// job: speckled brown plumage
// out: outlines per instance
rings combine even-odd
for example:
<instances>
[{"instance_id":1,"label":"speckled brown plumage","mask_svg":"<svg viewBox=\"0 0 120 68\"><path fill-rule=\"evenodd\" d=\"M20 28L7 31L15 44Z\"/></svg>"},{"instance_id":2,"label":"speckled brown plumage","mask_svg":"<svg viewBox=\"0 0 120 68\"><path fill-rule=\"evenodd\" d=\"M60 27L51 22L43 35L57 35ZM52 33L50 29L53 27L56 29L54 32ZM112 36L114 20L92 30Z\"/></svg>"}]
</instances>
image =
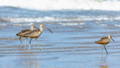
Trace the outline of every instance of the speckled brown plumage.
<instances>
[{"instance_id":1,"label":"speckled brown plumage","mask_svg":"<svg viewBox=\"0 0 120 68\"><path fill-rule=\"evenodd\" d=\"M106 52L108 55L108 52L106 48L106 45L110 43L111 41L112 40L113 40L111 35L106 36L108 37L103 37L99 40L94 42L97 44L99 44L103 45Z\"/></svg>"}]
</instances>

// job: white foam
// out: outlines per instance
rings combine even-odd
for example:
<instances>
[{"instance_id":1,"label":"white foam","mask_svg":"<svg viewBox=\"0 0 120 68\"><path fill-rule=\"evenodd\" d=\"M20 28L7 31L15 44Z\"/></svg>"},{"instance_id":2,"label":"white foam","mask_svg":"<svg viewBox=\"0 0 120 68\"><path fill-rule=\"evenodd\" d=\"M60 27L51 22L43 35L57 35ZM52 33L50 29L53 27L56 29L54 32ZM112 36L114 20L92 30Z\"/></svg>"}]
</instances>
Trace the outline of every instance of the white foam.
<instances>
[{"instance_id":1,"label":"white foam","mask_svg":"<svg viewBox=\"0 0 120 68\"><path fill-rule=\"evenodd\" d=\"M120 21L120 16L112 17L106 16L102 15L104 16L92 16L94 17L88 16L83 16L76 18L63 18L49 17L45 17L31 18L23 18L25 17L21 18L2 18L5 20L9 21L13 23L27 22L58 22L62 21L66 22L64 21L69 22L78 22L91 21L96 21L96 23L101 23L100 22L101 21L112 21L116 20ZM99 22L98 22L98 21L99 21Z\"/></svg>"},{"instance_id":2,"label":"white foam","mask_svg":"<svg viewBox=\"0 0 120 68\"><path fill-rule=\"evenodd\" d=\"M29 9L44 10L54 10L69 9L81 9L88 10L92 9L105 10L120 10L120 1L118 0L0 0L0 6L9 6L20 7Z\"/></svg>"},{"instance_id":3,"label":"white foam","mask_svg":"<svg viewBox=\"0 0 120 68\"><path fill-rule=\"evenodd\" d=\"M84 25L86 23L83 22L79 22L81 23L58 23L64 26L72 26L75 25L73 26L80 25Z\"/></svg>"},{"instance_id":4,"label":"white foam","mask_svg":"<svg viewBox=\"0 0 120 68\"><path fill-rule=\"evenodd\" d=\"M10 22L15 22L15 23L19 22L17 23L22 22L39 22L50 21L54 21L56 20L52 17L42 17L44 18L39 17L37 18L9 18ZM7 19L7 18L6 17L6 19Z\"/></svg>"}]
</instances>

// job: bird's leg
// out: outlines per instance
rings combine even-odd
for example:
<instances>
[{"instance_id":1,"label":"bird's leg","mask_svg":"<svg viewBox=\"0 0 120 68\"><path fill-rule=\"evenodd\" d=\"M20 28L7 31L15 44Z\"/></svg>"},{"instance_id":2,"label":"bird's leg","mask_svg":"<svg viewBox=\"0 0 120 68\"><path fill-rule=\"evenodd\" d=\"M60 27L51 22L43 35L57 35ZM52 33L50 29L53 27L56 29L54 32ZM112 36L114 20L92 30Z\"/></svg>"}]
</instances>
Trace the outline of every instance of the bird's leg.
<instances>
[{"instance_id":1,"label":"bird's leg","mask_svg":"<svg viewBox=\"0 0 120 68\"><path fill-rule=\"evenodd\" d=\"M32 38L31 38L29 42L29 44L31 44Z\"/></svg>"},{"instance_id":2,"label":"bird's leg","mask_svg":"<svg viewBox=\"0 0 120 68\"><path fill-rule=\"evenodd\" d=\"M27 46L27 38L25 38L25 49Z\"/></svg>"},{"instance_id":3,"label":"bird's leg","mask_svg":"<svg viewBox=\"0 0 120 68\"><path fill-rule=\"evenodd\" d=\"M107 55L108 53L107 49L105 45L103 45L106 52Z\"/></svg>"},{"instance_id":4,"label":"bird's leg","mask_svg":"<svg viewBox=\"0 0 120 68\"><path fill-rule=\"evenodd\" d=\"M31 47L32 37L29 42L29 49L31 49Z\"/></svg>"},{"instance_id":5,"label":"bird's leg","mask_svg":"<svg viewBox=\"0 0 120 68\"><path fill-rule=\"evenodd\" d=\"M22 39L21 41L22 37L19 37L20 44L21 42L22 44Z\"/></svg>"},{"instance_id":6,"label":"bird's leg","mask_svg":"<svg viewBox=\"0 0 120 68\"><path fill-rule=\"evenodd\" d=\"M22 37L19 37L20 44L19 47L21 47L22 43L22 39L21 41Z\"/></svg>"}]
</instances>

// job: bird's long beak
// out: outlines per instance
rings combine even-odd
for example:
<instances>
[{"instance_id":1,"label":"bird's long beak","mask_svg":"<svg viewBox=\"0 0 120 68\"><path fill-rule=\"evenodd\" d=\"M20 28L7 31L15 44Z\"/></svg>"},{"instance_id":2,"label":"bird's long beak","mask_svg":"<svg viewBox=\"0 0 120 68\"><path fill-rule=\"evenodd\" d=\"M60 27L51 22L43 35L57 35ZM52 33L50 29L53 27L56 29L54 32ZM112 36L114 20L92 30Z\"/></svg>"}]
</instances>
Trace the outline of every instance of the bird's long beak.
<instances>
[{"instance_id":1,"label":"bird's long beak","mask_svg":"<svg viewBox=\"0 0 120 68\"><path fill-rule=\"evenodd\" d=\"M115 40L111 38L111 41L115 42Z\"/></svg>"},{"instance_id":2,"label":"bird's long beak","mask_svg":"<svg viewBox=\"0 0 120 68\"><path fill-rule=\"evenodd\" d=\"M46 27L47 30L51 33L52 33L54 32L50 29Z\"/></svg>"}]
</instances>

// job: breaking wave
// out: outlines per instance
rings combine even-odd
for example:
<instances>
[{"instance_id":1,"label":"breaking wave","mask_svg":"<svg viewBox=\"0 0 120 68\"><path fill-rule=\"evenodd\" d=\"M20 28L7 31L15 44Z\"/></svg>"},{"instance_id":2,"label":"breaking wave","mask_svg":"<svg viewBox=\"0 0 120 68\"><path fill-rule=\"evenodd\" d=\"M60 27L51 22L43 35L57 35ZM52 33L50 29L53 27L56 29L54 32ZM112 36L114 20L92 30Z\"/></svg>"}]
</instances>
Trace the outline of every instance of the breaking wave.
<instances>
[{"instance_id":1,"label":"breaking wave","mask_svg":"<svg viewBox=\"0 0 120 68\"><path fill-rule=\"evenodd\" d=\"M120 2L119 0L28 0L30 1L26 0L11 0L13 1L9 0L0 0L0 4L1 2L0 6L10 6L24 8L30 9L43 10L54 10L69 9L73 9L73 10L77 9L88 10L92 10L94 9L97 10L95 9L100 10L120 10L119 6Z\"/></svg>"}]
</instances>

